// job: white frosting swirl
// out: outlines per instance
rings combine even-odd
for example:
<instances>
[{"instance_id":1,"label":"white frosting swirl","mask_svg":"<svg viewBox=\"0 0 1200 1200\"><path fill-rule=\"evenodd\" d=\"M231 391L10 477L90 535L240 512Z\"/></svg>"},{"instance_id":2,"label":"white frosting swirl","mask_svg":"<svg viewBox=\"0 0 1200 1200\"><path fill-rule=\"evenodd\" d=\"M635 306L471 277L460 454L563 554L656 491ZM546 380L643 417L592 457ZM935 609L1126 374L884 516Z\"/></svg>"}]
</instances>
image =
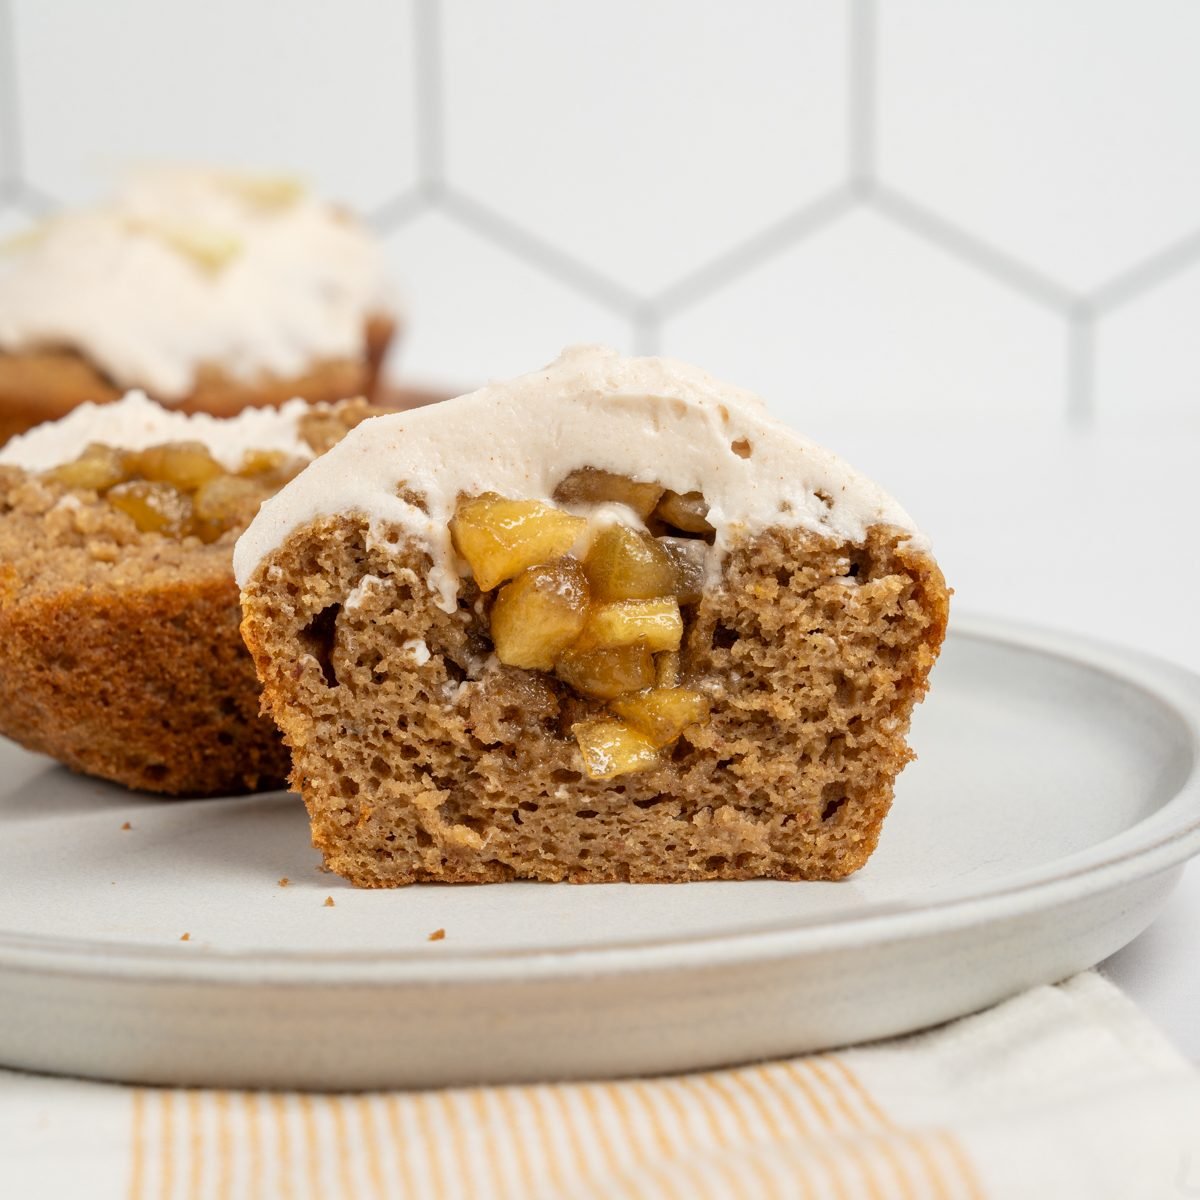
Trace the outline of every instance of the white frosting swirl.
<instances>
[{"instance_id":1,"label":"white frosting swirl","mask_svg":"<svg viewBox=\"0 0 1200 1200\"><path fill-rule=\"evenodd\" d=\"M170 442L191 441L202 443L227 470L239 470L247 450L276 450L297 458L312 458L312 450L299 433L300 418L313 410L304 400L294 399L277 408L247 408L233 418L218 418L203 413L187 414L165 408L136 390L114 402L100 405L85 402L57 421L47 422L9 440L0 450L0 465L16 466L31 471L42 471L77 458L91 442L134 451Z\"/></svg>"},{"instance_id":2,"label":"white frosting swirl","mask_svg":"<svg viewBox=\"0 0 1200 1200\"><path fill-rule=\"evenodd\" d=\"M770 418L757 398L684 364L661 358L626 359L603 347L574 347L544 369L441 404L365 421L267 502L234 547L234 572L243 590L261 563L296 530L325 515L363 513L377 542L387 525L395 525L429 548L434 563L428 581L446 611L454 609L460 579L447 527L460 495L494 491L510 497L548 499L569 472L588 466L660 483L678 492L703 491L716 532L715 558L734 536L774 526L797 526L842 540L861 541L872 524L888 524L907 530L915 543L925 546L911 519L884 491L840 459ZM427 513L405 501L397 492L405 487L426 498Z\"/></svg>"},{"instance_id":3,"label":"white frosting swirl","mask_svg":"<svg viewBox=\"0 0 1200 1200\"><path fill-rule=\"evenodd\" d=\"M179 401L192 390L199 366L211 364L238 379L296 376L319 360L361 356L367 317L389 310L381 251L373 238L349 216L303 192L290 182L192 168L142 173L107 206L54 219L11 243L0 259L0 350L12 353L64 348L80 353L121 387L142 387L163 402Z\"/></svg>"}]
</instances>

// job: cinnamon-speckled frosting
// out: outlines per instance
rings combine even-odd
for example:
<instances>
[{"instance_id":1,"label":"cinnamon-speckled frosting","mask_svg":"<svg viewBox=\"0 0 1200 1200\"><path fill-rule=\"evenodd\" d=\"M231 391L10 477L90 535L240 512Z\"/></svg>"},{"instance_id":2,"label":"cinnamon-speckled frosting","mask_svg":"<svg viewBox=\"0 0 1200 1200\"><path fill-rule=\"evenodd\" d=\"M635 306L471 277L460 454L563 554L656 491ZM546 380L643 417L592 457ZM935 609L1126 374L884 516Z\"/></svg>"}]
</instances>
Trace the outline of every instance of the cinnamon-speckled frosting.
<instances>
[{"instance_id":1,"label":"cinnamon-speckled frosting","mask_svg":"<svg viewBox=\"0 0 1200 1200\"><path fill-rule=\"evenodd\" d=\"M604 347L570 348L544 369L429 408L368 419L267 502L235 546L234 568L243 590L264 560L294 532L321 516L361 512L380 541L387 527L397 526L429 548L434 563L427 582L448 612L455 606L460 572L447 527L460 495L492 491L512 497L548 499L571 471L589 466L660 484L679 492L703 491L716 534L711 560L719 563L723 547L736 536L774 526L797 526L848 541L861 541L870 525L886 524L907 530L916 544L925 545L910 517L879 487L831 453L807 441L769 417L760 400L693 367L664 358L624 358ZM405 489L425 497L425 511L402 498ZM628 524L639 523L627 509Z\"/></svg>"}]
</instances>

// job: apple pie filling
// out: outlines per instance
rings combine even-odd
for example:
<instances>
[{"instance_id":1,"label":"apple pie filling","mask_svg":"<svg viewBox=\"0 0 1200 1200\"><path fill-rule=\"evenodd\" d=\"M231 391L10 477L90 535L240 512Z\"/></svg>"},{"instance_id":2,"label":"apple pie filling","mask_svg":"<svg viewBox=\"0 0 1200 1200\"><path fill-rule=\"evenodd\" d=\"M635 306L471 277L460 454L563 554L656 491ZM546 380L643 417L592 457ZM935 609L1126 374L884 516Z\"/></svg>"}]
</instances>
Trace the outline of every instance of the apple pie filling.
<instances>
[{"instance_id":1,"label":"apple pie filling","mask_svg":"<svg viewBox=\"0 0 1200 1200\"><path fill-rule=\"evenodd\" d=\"M710 699L687 680L681 657L687 610L701 599L708 534L707 507L700 493L681 494L588 467L569 476L554 494L563 506L605 505L606 521L596 522L555 504L488 493L461 499L450 525L453 543L481 591L490 595L490 634L497 658L505 665L550 674L594 706L593 714L571 725L588 777L601 780L655 768L687 728L707 719ZM641 526L619 519L622 512Z\"/></svg>"},{"instance_id":2,"label":"apple pie filling","mask_svg":"<svg viewBox=\"0 0 1200 1200\"><path fill-rule=\"evenodd\" d=\"M304 461L275 450L248 451L238 471L227 470L202 443L179 441L133 452L93 442L75 459L47 470L44 477L72 491L94 492L112 508L126 514L139 531L181 539L190 535L210 544L232 529L244 527L252 519L261 503L302 469Z\"/></svg>"}]
</instances>

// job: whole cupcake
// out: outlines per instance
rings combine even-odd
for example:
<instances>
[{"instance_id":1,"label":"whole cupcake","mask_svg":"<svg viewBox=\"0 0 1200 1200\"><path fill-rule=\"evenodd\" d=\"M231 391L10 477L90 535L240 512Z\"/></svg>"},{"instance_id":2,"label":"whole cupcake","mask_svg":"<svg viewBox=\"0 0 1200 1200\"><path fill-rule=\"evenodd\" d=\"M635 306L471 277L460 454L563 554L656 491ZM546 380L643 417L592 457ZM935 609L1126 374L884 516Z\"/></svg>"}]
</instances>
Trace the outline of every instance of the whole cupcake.
<instances>
[{"instance_id":1,"label":"whole cupcake","mask_svg":"<svg viewBox=\"0 0 1200 1200\"><path fill-rule=\"evenodd\" d=\"M254 666L238 632L241 615L231 565L233 544L265 498L374 410L361 399L314 407L296 399L276 409L251 409L231 418L173 412L136 392L105 406L84 403L67 416L14 438L0 452L0 728L1 734L80 771L140 790L165 795L231 794L279 785L289 770L288 754L272 722L262 715Z\"/></svg>"},{"instance_id":2,"label":"whole cupcake","mask_svg":"<svg viewBox=\"0 0 1200 1200\"><path fill-rule=\"evenodd\" d=\"M246 407L276 406L297 395L314 402L375 395L381 363L396 326L379 247L369 232L344 210L312 196L294 180L194 168L140 172L112 201L96 208L55 217L15 240L0 253L0 442L43 421L57 419L84 401L110 402L134 387L180 411L231 415Z\"/></svg>"}]
</instances>

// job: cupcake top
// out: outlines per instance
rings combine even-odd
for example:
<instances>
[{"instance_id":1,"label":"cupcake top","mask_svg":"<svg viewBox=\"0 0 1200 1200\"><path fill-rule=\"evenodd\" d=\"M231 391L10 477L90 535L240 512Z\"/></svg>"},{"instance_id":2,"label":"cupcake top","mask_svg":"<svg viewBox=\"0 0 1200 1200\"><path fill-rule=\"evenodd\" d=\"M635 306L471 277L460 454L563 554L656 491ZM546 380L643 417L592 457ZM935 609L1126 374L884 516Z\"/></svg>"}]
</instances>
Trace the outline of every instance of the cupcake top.
<instances>
[{"instance_id":1,"label":"cupcake top","mask_svg":"<svg viewBox=\"0 0 1200 1200\"><path fill-rule=\"evenodd\" d=\"M107 205L51 219L9 244L0 257L0 351L11 353L64 349L82 355L121 387L142 387L164 402L179 401L193 389L199 368L210 365L237 379L299 376L315 362L362 356L366 319L389 310L381 252L375 240L347 213L310 195L293 180L198 169L160 169L139 174Z\"/></svg>"},{"instance_id":2,"label":"cupcake top","mask_svg":"<svg viewBox=\"0 0 1200 1200\"><path fill-rule=\"evenodd\" d=\"M121 450L137 451L172 442L200 442L222 466L230 470L238 469L248 451L278 451L292 458L311 459L313 451L301 432L303 419L312 411L304 400L295 399L278 408L247 408L233 418L216 418L204 413L186 414L164 408L137 390L109 404L83 403L58 421L47 422L9 440L0 450L0 466L13 466L37 473L74 460L91 445L99 444Z\"/></svg>"},{"instance_id":3,"label":"cupcake top","mask_svg":"<svg viewBox=\"0 0 1200 1200\"><path fill-rule=\"evenodd\" d=\"M460 498L489 492L520 499L552 500L568 475L589 468L659 485L681 494L702 493L713 532L713 562L733 539L774 526L800 527L841 540L860 542L871 525L886 524L907 530L918 545L925 546L910 517L880 488L840 459L770 418L760 400L693 367L664 358L627 359L604 347L572 347L542 370L428 408L368 419L265 504L235 547L234 571L243 589L262 561L297 529L320 517L343 513L362 513L376 539L396 526L428 548L433 562L427 581L447 612L455 607L460 577L448 527Z\"/></svg>"}]
</instances>

